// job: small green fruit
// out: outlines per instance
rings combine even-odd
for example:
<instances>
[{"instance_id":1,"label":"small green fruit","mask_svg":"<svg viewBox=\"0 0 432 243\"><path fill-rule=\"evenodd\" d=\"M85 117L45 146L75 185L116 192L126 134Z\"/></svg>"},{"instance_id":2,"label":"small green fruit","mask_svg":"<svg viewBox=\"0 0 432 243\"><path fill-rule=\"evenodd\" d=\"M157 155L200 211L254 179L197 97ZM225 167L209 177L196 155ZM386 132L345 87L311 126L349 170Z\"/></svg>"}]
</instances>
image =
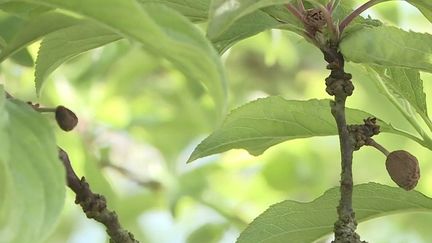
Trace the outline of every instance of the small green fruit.
<instances>
[{"instance_id":1,"label":"small green fruit","mask_svg":"<svg viewBox=\"0 0 432 243\"><path fill-rule=\"evenodd\" d=\"M76 126L78 122L78 118L77 117L72 111L67 108L63 106L57 106L55 112L55 117L58 124L61 129L65 131L70 131Z\"/></svg>"},{"instance_id":2,"label":"small green fruit","mask_svg":"<svg viewBox=\"0 0 432 243\"><path fill-rule=\"evenodd\" d=\"M386 168L390 176L395 183L400 187L406 190L412 190L416 186L418 181L420 177L420 171L418 162L415 156L411 155L409 152L402 150L398 150L392 152L387 155L386 164Z\"/></svg>"}]
</instances>

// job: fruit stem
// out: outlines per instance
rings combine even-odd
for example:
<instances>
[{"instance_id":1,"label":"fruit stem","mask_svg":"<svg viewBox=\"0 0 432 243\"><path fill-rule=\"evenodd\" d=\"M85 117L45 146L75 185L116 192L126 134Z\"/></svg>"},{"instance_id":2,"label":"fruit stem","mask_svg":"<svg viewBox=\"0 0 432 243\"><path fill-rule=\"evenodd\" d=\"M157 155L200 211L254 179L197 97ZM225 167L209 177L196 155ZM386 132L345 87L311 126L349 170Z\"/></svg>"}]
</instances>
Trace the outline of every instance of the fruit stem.
<instances>
[{"instance_id":1,"label":"fruit stem","mask_svg":"<svg viewBox=\"0 0 432 243\"><path fill-rule=\"evenodd\" d=\"M56 108L46 107L34 107L35 110L42 113L43 112L55 112L56 110Z\"/></svg>"},{"instance_id":2,"label":"fruit stem","mask_svg":"<svg viewBox=\"0 0 432 243\"><path fill-rule=\"evenodd\" d=\"M381 152L386 156L388 156L389 152L388 150L381 145L371 138L370 138L366 141L365 145L374 147L375 148Z\"/></svg>"}]
</instances>

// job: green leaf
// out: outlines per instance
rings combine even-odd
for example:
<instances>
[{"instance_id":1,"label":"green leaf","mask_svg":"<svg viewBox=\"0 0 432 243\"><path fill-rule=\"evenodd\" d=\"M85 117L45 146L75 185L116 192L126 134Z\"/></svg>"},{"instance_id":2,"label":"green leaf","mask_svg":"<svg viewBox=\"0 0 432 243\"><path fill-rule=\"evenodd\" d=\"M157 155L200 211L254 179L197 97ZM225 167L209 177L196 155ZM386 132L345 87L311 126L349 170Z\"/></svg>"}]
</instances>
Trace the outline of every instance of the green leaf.
<instances>
[{"instance_id":1,"label":"green leaf","mask_svg":"<svg viewBox=\"0 0 432 243\"><path fill-rule=\"evenodd\" d=\"M221 53L225 52L226 50L237 42L259 33L268 29L282 29L291 31L301 35L303 31L303 24L289 12L288 12L284 6L270 6L257 10L238 19L219 35L211 39L217 50Z\"/></svg>"},{"instance_id":2,"label":"green leaf","mask_svg":"<svg viewBox=\"0 0 432 243\"><path fill-rule=\"evenodd\" d=\"M407 68L412 68L423 71L432 72L432 35L425 33L407 32L395 27L383 26L372 28L364 28L358 31L353 32L345 37L340 44L340 48L345 58L349 61L360 63L373 64L392 67Z\"/></svg>"},{"instance_id":3,"label":"green leaf","mask_svg":"<svg viewBox=\"0 0 432 243\"><path fill-rule=\"evenodd\" d=\"M410 4L416 7L432 24L432 2L428 0L407 0Z\"/></svg>"},{"instance_id":4,"label":"green leaf","mask_svg":"<svg viewBox=\"0 0 432 243\"><path fill-rule=\"evenodd\" d=\"M191 233L188 237L186 242L189 243L204 243L202 242L211 243L216 243L220 242L222 237L224 233L227 228L227 224L218 224L210 223L202 226L197 229Z\"/></svg>"},{"instance_id":5,"label":"green leaf","mask_svg":"<svg viewBox=\"0 0 432 243\"><path fill-rule=\"evenodd\" d=\"M27 49L23 49L11 56L11 60L20 65L28 67L33 67L34 63L33 58Z\"/></svg>"},{"instance_id":6,"label":"green leaf","mask_svg":"<svg viewBox=\"0 0 432 243\"><path fill-rule=\"evenodd\" d=\"M281 97L275 96L256 100L247 104L231 112L226 119L220 128L219 128L197 146L188 161L190 162L196 159L213 154L220 153L232 149L245 149L253 155L259 155L272 146L285 141L300 138L304 138L316 136L323 136L336 135L337 131L333 116L330 111L330 100L312 100L304 101L286 100ZM373 116L363 111L352 109L347 109L347 122L350 124L363 124L363 119ZM379 120L381 131L392 131L391 126Z\"/></svg>"},{"instance_id":7,"label":"green leaf","mask_svg":"<svg viewBox=\"0 0 432 243\"><path fill-rule=\"evenodd\" d=\"M172 63L189 78L196 81L202 82L208 89L217 106L222 110L225 106L226 88L226 77L219 57L217 53L198 28L191 23L186 18L175 11L161 4L146 4L141 6L134 0L78 0L74 1L52 0L31 0L31 2L64 9L72 12L95 20L116 32L130 39L137 41L143 45L143 48L156 55L159 55L167 59Z\"/></svg>"},{"instance_id":8,"label":"green leaf","mask_svg":"<svg viewBox=\"0 0 432 243\"><path fill-rule=\"evenodd\" d=\"M52 8L47 7L36 4L29 3L23 2L6 2L0 4L0 9L4 11L5 12L13 14L25 18L38 15L45 12L52 10Z\"/></svg>"},{"instance_id":9,"label":"green leaf","mask_svg":"<svg viewBox=\"0 0 432 243\"><path fill-rule=\"evenodd\" d=\"M141 4L153 3L157 2L165 5L177 11L188 18L190 20L194 22L199 22L207 20L208 16L208 12L210 4L210 0L138 0Z\"/></svg>"},{"instance_id":10,"label":"green leaf","mask_svg":"<svg viewBox=\"0 0 432 243\"><path fill-rule=\"evenodd\" d=\"M234 23L220 35L212 40L216 49L221 53L225 52L226 50L237 42L244 39L257 34L265 30L275 28L282 25L281 23L261 10L260 10L255 12L241 18Z\"/></svg>"},{"instance_id":11,"label":"green leaf","mask_svg":"<svg viewBox=\"0 0 432 243\"><path fill-rule=\"evenodd\" d=\"M409 3L418 9L428 20L432 22L432 2L428 0L403 0L405 1ZM391 1L394 1L392 0L377 0L379 1L375 1L375 4Z\"/></svg>"},{"instance_id":12,"label":"green leaf","mask_svg":"<svg viewBox=\"0 0 432 243\"><path fill-rule=\"evenodd\" d=\"M0 190L3 194L0 198L0 238L2 242L18 242L22 243L43 241L53 229L62 209L65 195L65 176L64 169L58 158L57 148L52 130L46 119L22 102L8 100L0 102L0 139L2 147L0 151L0 175ZM3 90L0 97L4 97Z\"/></svg>"},{"instance_id":13,"label":"green leaf","mask_svg":"<svg viewBox=\"0 0 432 243\"><path fill-rule=\"evenodd\" d=\"M29 19L24 23L22 23L20 27L14 34L6 47L0 54L0 62L4 61L7 58L16 53L28 45L38 40L44 36L57 30L71 26L80 23L78 19L68 16L53 12L48 12Z\"/></svg>"},{"instance_id":14,"label":"green leaf","mask_svg":"<svg viewBox=\"0 0 432 243\"><path fill-rule=\"evenodd\" d=\"M377 66L372 67L379 75L380 79L383 83L397 98L405 100L420 114L427 116L426 95L423 90L423 81L421 80L419 71L411 69L401 68L384 68ZM375 78L374 80L378 82Z\"/></svg>"},{"instance_id":15,"label":"green leaf","mask_svg":"<svg viewBox=\"0 0 432 243\"><path fill-rule=\"evenodd\" d=\"M306 243L312 242L327 234L331 233L333 229L333 225L337 218L336 209L340 197L339 188L333 188L324 193L323 195L311 202L306 203L287 200L272 206L254 220L241 234L236 243L264 242L262 243L283 243L287 242ZM416 191L404 191L403 189L391 187L375 183L359 184L354 187L353 200L353 207L356 213L356 218L358 222L362 222L371 219L401 212L424 211L432 211L432 199Z\"/></svg>"},{"instance_id":16,"label":"green leaf","mask_svg":"<svg viewBox=\"0 0 432 243\"><path fill-rule=\"evenodd\" d=\"M209 21L207 33L210 39L214 39L224 32L228 27L238 19L259 9L264 7L281 4L288 3L292 0L242 0L237 1L221 0L212 0L210 8L209 17Z\"/></svg>"},{"instance_id":17,"label":"green leaf","mask_svg":"<svg viewBox=\"0 0 432 243\"><path fill-rule=\"evenodd\" d=\"M44 82L47 76L63 63L72 58L82 53L118 40L122 38L122 37L115 33L92 22L88 22L82 21L81 24L74 25L60 30L51 34L44 38L40 46L36 63L35 80L37 93L39 93Z\"/></svg>"}]
</instances>

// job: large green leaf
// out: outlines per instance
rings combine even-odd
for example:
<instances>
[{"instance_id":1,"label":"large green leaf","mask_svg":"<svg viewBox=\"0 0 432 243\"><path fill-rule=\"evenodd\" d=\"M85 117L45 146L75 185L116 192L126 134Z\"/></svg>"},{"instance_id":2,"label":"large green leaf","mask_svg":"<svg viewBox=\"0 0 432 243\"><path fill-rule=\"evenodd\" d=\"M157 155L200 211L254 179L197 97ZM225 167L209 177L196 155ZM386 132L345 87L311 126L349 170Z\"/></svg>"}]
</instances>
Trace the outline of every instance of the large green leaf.
<instances>
[{"instance_id":1,"label":"large green leaf","mask_svg":"<svg viewBox=\"0 0 432 243\"><path fill-rule=\"evenodd\" d=\"M272 146L285 141L300 138L304 138L316 136L323 136L336 135L337 131L333 116L331 114L329 100L312 100L304 101L286 100L281 97L276 96L256 100L247 104L231 112L226 119L220 128L219 128L197 146L188 161L192 161L198 158L226 151L232 149L245 149L253 155L259 155ZM363 124L363 119L373 116L363 111L352 109L347 109L347 122L350 124ZM381 131L392 131L392 127L384 122L380 121Z\"/></svg>"},{"instance_id":2,"label":"large green leaf","mask_svg":"<svg viewBox=\"0 0 432 243\"><path fill-rule=\"evenodd\" d=\"M432 1L426 0L407 0L407 2L408 2L417 8L432 24Z\"/></svg>"},{"instance_id":3,"label":"large green leaf","mask_svg":"<svg viewBox=\"0 0 432 243\"><path fill-rule=\"evenodd\" d=\"M240 18L237 19L216 37L210 37L217 50L222 53L235 43L268 29L278 29L287 30L302 35L304 31L303 23L302 23L282 5L276 5L272 6L261 8ZM352 12L351 4L344 2L342 2L333 13L334 20L340 20ZM345 32L349 32L353 29L358 29L363 27L365 25L372 25L374 26L379 25L379 21L368 18L357 17L353 22L356 27L354 28L350 25Z\"/></svg>"},{"instance_id":4,"label":"large green leaf","mask_svg":"<svg viewBox=\"0 0 432 243\"><path fill-rule=\"evenodd\" d=\"M21 50L21 49L34 42L38 40L44 36L60 29L72 26L79 23L79 20L73 17L68 16L53 12L48 12L29 19L21 24L20 28L14 34L6 47L0 54L0 62L4 61L5 59Z\"/></svg>"},{"instance_id":5,"label":"large green leaf","mask_svg":"<svg viewBox=\"0 0 432 243\"><path fill-rule=\"evenodd\" d=\"M7 43L10 42L10 41L14 34L16 32L21 28L22 24L24 21L21 19L17 17L12 16L8 16L4 18L1 18L0 23L0 34L2 39L1 42L1 50L5 49L7 47ZM32 58L27 49L23 49L11 56L11 60L21 65L26 66L33 66L34 63Z\"/></svg>"},{"instance_id":6,"label":"large green leaf","mask_svg":"<svg viewBox=\"0 0 432 243\"><path fill-rule=\"evenodd\" d=\"M222 33L233 23L238 19L248 14L252 13L261 8L268 6L292 2L290 0L241 0L237 1L223 0L212 0L209 13L209 23L207 33L210 39L214 39Z\"/></svg>"},{"instance_id":7,"label":"large green leaf","mask_svg":"<svg viewBox=\"0 0 432 243\"><path fill-rule=\"evenodd\" d=\"M53 229L62 209L65 193L65 175L63 167L57 156L57 148L52 130L46 119L32 109L25 103L7 100L8 101L0 101L0 139L1 143L0 156L0 190L2 194L0 198L0 243L17 242L22 243L43 241ZM2 100L4 96L2 89L0 96Z\"/></svg>"},{"instance_id":8,"label":"large green leaf","mask_svg":"<svg viewBox=\"0 0 432 243\"><path fill-rule=\"evenodd\" d=\"M159 55L169 60L181 71L188 77L197 81L203 82L219 107L224 107L226 92L226 78L218 54L197 27L196 27L182 15L162 4L147 4L141 5L134 0L78 0L74 1L52 0L31 0L30 2L42 4L67 10L72 12L95 20L127 38L137 41L142 44L145 49L156 55Z\"/></svg>"},{"instance_id":9,"label":"large green leaf","mask_svg":"<svg viewBox=\"0 0 432 243\"><path fill-rule=\"evenodd\" d=\"M428 0L398 0L401 1L405 1L409 3L418 9L428 20L432 22L432 2ZM395 1L393 0L375 0L374 3L377 4L390 1Z\"/></svg>"},{"instance_id":10,"label":"large green leaf","mask_svg":"<svg viewBox=\"0 0 432 243\"><path fill-rule=\"evenodd\" d=\"M279 21L260 10L245 16L238 20L234 23L220 35L212 40L217 50L221 53L225 52L226 50L237 42L244 39L257 34L265 30L275 28L282 25Z\"/></svg>"},{"instance_id":11,"label":"large green leaf","mask_svg":"<svg viewBox=\"0 0 432 243\"><path fill-rule=\"evenodd\" d=\"M427 116L426 95L423 90L423 81L421 80L419 71L411 69L401 68L384 68L377 66L372 68L378 73L380 80L373 79L378 82L381 81L397 98L405 100L420 114Z\"/></svg>"},{"instance_id":12,"label":"large green leaf","mask_svg":"<svg viewBox=\"0 0 432 243\"><path fill-rule=\"evenodd\" d=\"M340 196L339 188L333 188L324 193L323 195L311 202L305 203L287 200L272 206L254 220L238 238L237 243L248 243L252 242L273 243L283 243L287 242L306 243L312 242L327 234L331 233L333 229L333 225L337 218L336 209ZM368 183L355 186L353 196L353 206L356 213L356 220L360 222L383 216L402 212L423 211L432 211L432 199L416 191L406 191L400 188L391 187L374 183Z\"/></svg>"},{"instance_id":13,"label":"large green leaf","mask_svg":"<svg viewBox=\"0 0 432 243\"><path fill-rule=\"evenodd\" d=\"M47 7L36 4L24 2L6 2L4 3L0 3L0 9L5 12L18 16L25 18L36 16L45 12L52 10L52 8Z\"/></svg>"},{"instance_id":14,"label":"large green leaf","mask_svg":"<svg viewBox=\"0 0 432 243\"><path fill-rule=\"evenodd\" d=\"M99 47L117 40L121 39L122 37L115 33L92 22L82 21L81 24L71 26L60 30L51 34L44 38L40 46L36 63L35 78L36 87L38 94L46 77L51 73L59 66L66 61L86 51Z\"/></svg>"},{"instance_id":15,"label":"large green leaf","mask_svg":"<svg viewBox=\"0 0 432 243\"><path fill-rule=\"evenodd\" d=\"M141 4L152 3L161 3L179 12L186 17L192 21L197 22L203 21L207 20L208 16L208 12L210 4L210 0L138 0Z\"/></svg>"},{"instance_id":16,"label":"large green leaf","mask_svg":"<svg viewBox=\"0 0 432 243\"><path fill-rule=\"evenodd\" d=\"M222 238L224 233L226 232L227 226L226 224L217 224L207 223L209 224L205 224L194 231L189 235L186 242L189 243L204 243L202 242L211 243L216 243L220 242Z\"/></svg>"},{"instance_id":17,"label":"large green leaf","mask_svg":"<svg viewBox=\"0 0 432 243\"><path fill-rule=\"evenodd\" d=\"M375 64L392 67L407 68L412 68L423 71L432 72L432 35L425 33L407 32L395 27L383 26L372 28L364 28L358 31L353 32L345 37L340 44L341 51L346 59L357 63Z\"/></svg>"}]
</instances>

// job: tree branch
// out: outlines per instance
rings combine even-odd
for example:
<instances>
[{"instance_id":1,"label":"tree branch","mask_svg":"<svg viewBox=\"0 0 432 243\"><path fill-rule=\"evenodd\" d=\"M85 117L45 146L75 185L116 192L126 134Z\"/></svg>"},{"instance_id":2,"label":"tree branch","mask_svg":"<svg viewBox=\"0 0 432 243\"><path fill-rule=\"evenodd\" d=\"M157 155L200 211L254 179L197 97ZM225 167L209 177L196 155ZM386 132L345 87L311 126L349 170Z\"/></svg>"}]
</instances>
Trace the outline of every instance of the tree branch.
<instances>
[{"instance_id":1,"label":"tree branch","mask_svg":"<svg viewBox=\"0 0 432 243\"><path fill-rule=\"evenodd\" d=\"M334 243L350 242L351 243L361 243L359 235L355 232L357 224L352 206L353 179L352 174L352 163L354 147L354 142L351 137L346 123L345 112L345 106L346 98L352 94L354 87L351 81L351 75L344 72L344 59L342 55L338 50L338 43L329 43L327 47L321 51L324 53L324 59L330 64L326 67L331 70L331 74L326 79L326 91L331 95L335 96L334 101L331 102L331 112L335 119L337 125L340 144L341 160L340 200L337 209L338 219L334 225L335 238Z\"/></svg>"},{"instance_id":2,"label":"tree branch","mask_svg":"<svg viewBox=\"0 0 432 243\"><path fill-rule=\"evenodd\" d=\"M93 193L90 189L90 187L83 176L80 180L72 168L67 152L60 148L59 149L59 157L62 162L66 170L67 185L76 195L75 203L80 205L88 218L91 218L105 225L107 234L110 236L110 243L139 243L139 241L135 240L133 234L122 228L118 219L117 215L114 211L110 211L107 207L106 199L102 195Z\"/></svg>"}]
</instances>

